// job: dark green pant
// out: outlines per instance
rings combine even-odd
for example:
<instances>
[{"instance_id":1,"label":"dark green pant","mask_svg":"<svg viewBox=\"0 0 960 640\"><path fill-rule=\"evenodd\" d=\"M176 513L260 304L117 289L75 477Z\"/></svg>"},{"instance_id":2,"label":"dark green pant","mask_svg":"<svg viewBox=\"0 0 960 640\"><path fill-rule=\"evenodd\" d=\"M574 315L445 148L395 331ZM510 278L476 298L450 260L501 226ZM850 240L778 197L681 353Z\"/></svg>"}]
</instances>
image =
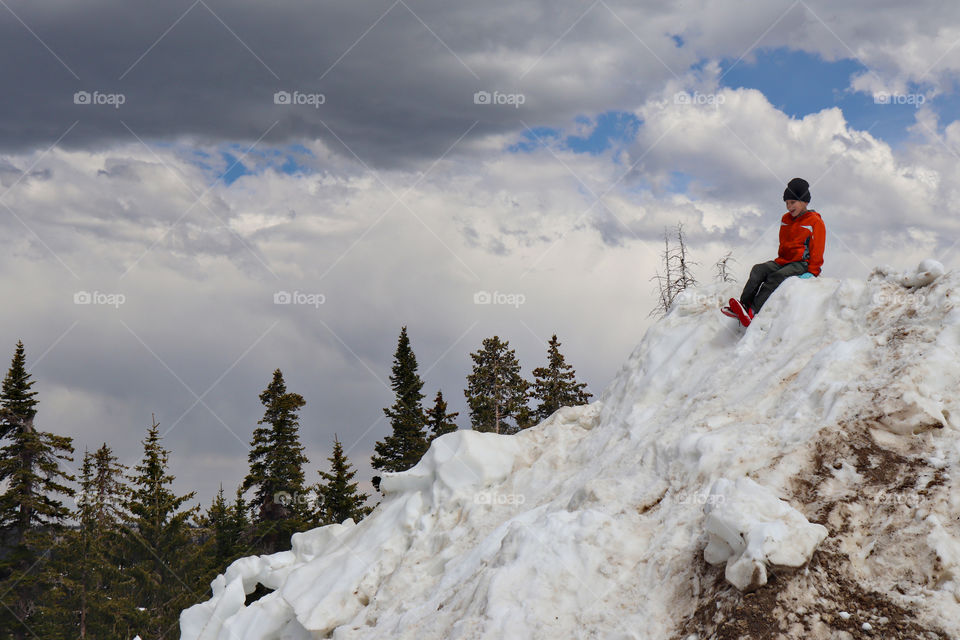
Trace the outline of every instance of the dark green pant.
<instances>
[{"instance_id":1,"label":"dark green pant","mask_svg":"<svg viewBox=\"0 0 960 640\"><path fill-rule=\"evenodd\" d=\"M740 297L741 304L746 308L753 308L754 312L758 312L775 289L788 277L801 275L807 271L808 265L807 261L801 261L780 265L773 260L755 265L752 269L748 280Z\"/></svg>"}]
</instances>

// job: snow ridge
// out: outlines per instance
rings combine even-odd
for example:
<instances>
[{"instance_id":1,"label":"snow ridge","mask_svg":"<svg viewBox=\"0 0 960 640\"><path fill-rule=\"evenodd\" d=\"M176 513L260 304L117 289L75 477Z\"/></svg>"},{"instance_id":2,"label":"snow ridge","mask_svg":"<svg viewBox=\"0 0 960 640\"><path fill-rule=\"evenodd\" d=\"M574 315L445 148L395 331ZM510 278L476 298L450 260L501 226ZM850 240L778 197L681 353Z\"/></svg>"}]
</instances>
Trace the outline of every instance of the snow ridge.
<instances>
[{"instance_id":1,"label":"snow ridge","mask_svg":"<svg viewBox=\"0 0 960 640\"><path fill-rule=\"evenodd\" d=\"M756 589L769 614L785 604L779 631L749 637L839 638L870 625L885 637L960 637L960 494L951 476L960 468L958 385L960 381L960 312L954 309L960 278L928 260L907 274L881 266L866 280L788 279L745 332L718 312L720 301L737 294L733 285L706 287L681 293L670 313L650 329L598 403L560 410L543 423L514 437L462 431L439 437L415 469L383 478L384 500L369 518L294 534L292 551L237 560L212 583L212 597L180 614L183 640L244 640L336 638L736 638L751 618L750 601L724 577L740 588ZM243 600L259 583L274 591L247 606ZM744 544L723 534L743 525Z\"/></svg>"}]
</instances>

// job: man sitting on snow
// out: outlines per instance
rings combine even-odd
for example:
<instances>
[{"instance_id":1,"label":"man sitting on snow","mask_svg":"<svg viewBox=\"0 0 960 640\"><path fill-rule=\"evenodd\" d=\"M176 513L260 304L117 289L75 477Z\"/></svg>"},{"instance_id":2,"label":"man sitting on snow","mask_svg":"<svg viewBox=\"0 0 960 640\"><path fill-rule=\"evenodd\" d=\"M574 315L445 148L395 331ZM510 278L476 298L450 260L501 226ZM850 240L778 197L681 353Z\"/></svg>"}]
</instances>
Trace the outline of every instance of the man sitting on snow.
<instances>
[{"instance_id":1,"label":"man sitting on snow","mask_svg":"<svg viewBox=\"0 0 960 640\"><path fill-rule=\"evenodd\" d=\"M801 178L793 178L788 184L783 196L788 212L782 216L779 238L780 243L778 257L774 260L758 264L753 267L739 300L732 297L723 311L726 315L738 318L744 327L748 326L753 318L776 288L788 277L797 276L804 278L819 276L822 267L825 242L825 227L820 215L814 210L806 208L810 200L809 183Z\"/></svg>"}]
</instances>

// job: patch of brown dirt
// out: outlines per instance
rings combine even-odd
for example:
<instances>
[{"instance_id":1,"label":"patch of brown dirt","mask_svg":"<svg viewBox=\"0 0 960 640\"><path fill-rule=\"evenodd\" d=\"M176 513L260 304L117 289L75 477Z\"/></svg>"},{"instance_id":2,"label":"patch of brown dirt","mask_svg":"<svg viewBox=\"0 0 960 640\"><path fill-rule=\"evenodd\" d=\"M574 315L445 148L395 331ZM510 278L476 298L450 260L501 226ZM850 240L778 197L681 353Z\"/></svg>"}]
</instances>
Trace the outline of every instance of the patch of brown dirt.
<instances>
[{"instance_id":1,"label":"patch of brown dirt","mask_svg":"<svg viewBox=\"0 0 960 640\"><path fill-rule=\"evenodd\" d=\"M832 549L833 545L825 543L803 570L771 572L768 584L754 592L745 594L728 584L723 577L723 567L712 567L700 560L699 574L704 588L695 611L681 626L674 640L682 640L695 633L700 640L755 640L859 638L894 640L951 640L942 630L925 626L908 610L892 601L882 593L865 589L847 574L848 558ZM871 631L863 630L863 623L869 623Z\"/></svg>"},{"instance_id":2,"label":"patch of brown dirt","mask_svg":"<svg viewBox=\"0 0 960 640\"><path fill-rule=\"evenodd\" d=\"M805 568L785 570L770 568L767 585L751 593L742 593L724 580L724 566L712 567L698 554L695 576L696 609L679 627L673 640L685 640L695 633L698 640L848 640L864 638L891 640L951 640L949 635L920 618L902 603L909 601L898 597L913 590L915 576L895 576L906 579L907 590L894 586L887 595L859 579L843 549L844 536L855 535L853 519L845 516L852 508L864 508L877 517L867 519L878 523L905 505L897 498L909 495L911 500L925 501L949 481L946 470L931 467L924 458L922 444L915 443L904 454L879 445L869 433L870 420L861 419L822 431L824 436L811 448L808 469L793 479L792 494L784 497L811 521L826 524L830 533ZM853 466L860 478L839 494L821 490L826 481L836 482L834 473Z\"/></svg>"}]
</instances>

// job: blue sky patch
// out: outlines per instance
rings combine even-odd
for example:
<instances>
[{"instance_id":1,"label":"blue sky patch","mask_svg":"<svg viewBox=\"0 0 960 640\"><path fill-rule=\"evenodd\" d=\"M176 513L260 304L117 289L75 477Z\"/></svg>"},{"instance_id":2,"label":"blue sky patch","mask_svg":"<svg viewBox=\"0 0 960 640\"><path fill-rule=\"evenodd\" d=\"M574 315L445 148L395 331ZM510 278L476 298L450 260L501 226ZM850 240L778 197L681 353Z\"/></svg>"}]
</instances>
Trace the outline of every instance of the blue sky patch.
<instances>
[{"instance_id":1,"label":"blue sky patch","mask_svg":"<svg viewBox=\"0 0 960 640\"><path fill-rule=\"evenodd\" d=\"M225 184L230 185L242 176L253 174L247 168L242 161L232 154L227 152L221 152L221 156L225 163L226 169L221 175L221 178Z\"/></svg>"},{"instance_id":2,"label":"blue sky patch","mask_svg":"<svg viewBox=\"0 0 960 640\"><path fill-rule=\"evenodd\" d=\"M188 160L211 175L211 180L221 180L228 186L245 175L257 175L271 169L288 175L312 173L314 169L312 161L315 157L313 153L301 144L295 144L277 148L269 148L259 147L252 149L245 145L229 144L223 146L218 153L221 162L214 166L212 155L202 150L190 150Z\"/></svg>"},{"instance_id":3,"label":"blue sky patch","mask_svg":"<svg viewBox=\"0 0 960 640\"><path fill-rule=\"evenodd\" d=\"M620 146L631 143L636 137L641 122L633 113L621 111L609 111L598 115L594 128L588 137L567 136L566 140L566 146L573 151L580 153L600 154L615 145ZM579 121L585 123L589 122L585 117Z\"/></svg>"},{"instance_id":4,"label":"blue sky patch","mask_svg":"<svg viewBox=\"0 0 960 640\"><path fill-rule=\"evenodd\" d=\"M853 104L854 95L847 91L851 76L866 70L859 62L852 60L825 61L816 55L784 48L757 51L753 61L728 59L721 62L721 86L732 88L752 88L760 90L774 106L792 117L799 118L837 105L845 111Z\"/></svg>"},{"instance_id":5,"label":"blue sky patch","mask_svg":"<svg viewBox=\"0 0 960 640\"><path fill-rule=\"evenodd\" d=\"M622 147L630 144L636 138L641 122L633 113L624 111L608 111L597 115L595 122L583 114L574 120L581 125L595 124L589 134L585 136L565 135L562 129L546 127L537 127L526 130L521 134L521 140L507 148L511 152L530 152L546 145L557 144L562 148L579 153L600 154L615 146Z\"/></svg>"},{"instance_id":6,"label":"blue sky patch","mask_svg":"<svg viewBox=\"0 0 960 640\"><path fill-rule=\"evenodd\" d=\"M530 152L555 142L560 138L561 130L559 129L547 127L532 127L524 130L521 134L521 140L508 147L508 151L516 153L519 152Z\"/></svg>"},{"instance_id":7,"label":"blue sky patch","mask_svg":"<svg viewBox=\"0 0 960 640\"><path fill-rule=\"evenodd\" d=\"M674 193L679 193L684 194L688 192L689 185L693 178L691 175L680 171L672 171L669 176L669 182L667 186L667 191Z\"/></svg>"},{"instance_id":8,"label":"blue sky patch","mask_svg":"<svg viewBox=\"0 0 960 640\"><path fill-rule=\"evenodd\" d=\"M814 54L782 48L758 50L754 61L729 59L721 63L721 86L732 88L752 88L761 91L772 105L792 117L797 118L832 107L839 107L852 128L869 132L873 136L894 146L909 136L907 128L913 125L918 101L917 94L895 97L889 103L875 102L873 95L849 90L851 77L869 71L857 60L847 59L829 62ZM943 110L951 97L943 97L930 104Z\"/></svg>"}]
</instances>

